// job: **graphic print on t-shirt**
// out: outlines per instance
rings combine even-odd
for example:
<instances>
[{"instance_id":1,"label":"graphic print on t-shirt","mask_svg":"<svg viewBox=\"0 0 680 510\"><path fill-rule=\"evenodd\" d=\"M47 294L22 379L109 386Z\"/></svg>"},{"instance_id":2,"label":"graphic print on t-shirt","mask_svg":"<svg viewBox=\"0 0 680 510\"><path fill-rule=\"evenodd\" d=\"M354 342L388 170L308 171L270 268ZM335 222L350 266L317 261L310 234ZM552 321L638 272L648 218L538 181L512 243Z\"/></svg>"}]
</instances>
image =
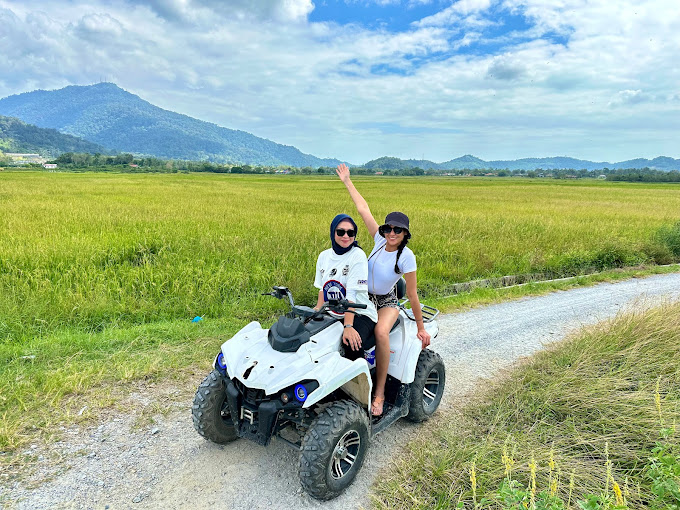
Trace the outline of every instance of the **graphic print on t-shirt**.
<instances>
[{"instance_id":1,"label":"graphic print on t-shirt","mask_svg":"<svg viewBox=\"0 0 680 510\"><path fill-rule=\"evenodd\" d=\"M335 280L330 280L324 283L323 289L324 297L324 301L344 299L346 296L346 289L339 281Z\"/></svg>"}]
</instances>

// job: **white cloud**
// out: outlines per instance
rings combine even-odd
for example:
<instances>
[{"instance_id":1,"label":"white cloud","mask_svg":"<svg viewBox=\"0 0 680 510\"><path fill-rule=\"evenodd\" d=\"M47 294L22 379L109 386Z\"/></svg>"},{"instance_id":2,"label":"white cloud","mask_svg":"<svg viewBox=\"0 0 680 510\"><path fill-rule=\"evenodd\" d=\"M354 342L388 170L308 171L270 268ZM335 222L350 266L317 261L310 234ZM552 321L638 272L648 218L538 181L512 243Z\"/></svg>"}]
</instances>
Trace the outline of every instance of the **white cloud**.
<instances>
[{"instance_id":1,"label":"white cloud","mask_svg":"<svg viewBox=\"0 0 680 510\"><path fill-rule=\"evenodd\" d=\"M104 13L100 14L90 14L85 16L78 20L74 27L74 32L83 38L105 43L107 38L118 38L124 33L123 25L116 19L107 14Z\"/></svg>"},{"instance_id":2,"label":"white cloud","mask_svg":"<svg viewBox=\"0 0 680 510\"><path fill-rule=\"evenodd\" d=\"M523 77L527 72L526 66L521 62L505 56L501 56L493 59L488 68L487 75L488 78L503 80L514 80Z\"/></svg>"},{"instance_id":3,"label":"white cloud","mask_svg":"<svg viewBox=\"0 0 680 510\"><path fill-rule=\"evenodd\" d=\"M491 0L459 0L452 5L452 9L456 12L466 15L476 12L483 11L487 9L491 6Z\"/></svg>"},{"instance_id":4,"label":"white cloud","mask_svg":"<svg viewBox=\"0 0 680 510\"><path fill-rule=\"evenodd\" d=\"M641 90L622 90L617 93L610 101L608 104L615 107L619 106L634 105L654 101L654 97L645 93Z\"/></svg>"},{"instance_id":5,"label":"white cloud","mask_svg":"<svg viewBox=\"0 0 680 510\"><path fill-rule=\"evenodd\" d=\"M402 5L408 8L410 8L422 5L427 5L439 0L344 0L346 4L355 4L366 5L375 4L381 6L385 6Z\"/></svg>"},{"instance_id":6,"label":"white cloud","mask_svg":"<svg viewBox=\"0 0 680 510\"><path fill-rule=\"evenodd\" d=\"M680 122L680 13L674 0L621 0L615 4L602 0L503 0L503 4L469 0L459 1L401 32L373 31L354 25L308 22L314 3L310 0L286 1L148 0L144 3L119 0L75 0L58 4L44 0L25 2L0 0L0 97L37 88L51 88L109 80L159 106L287 144L319 156L334 156L358 163L383 155L447 160L468 152L489 160L560 154L606 160L665 154L679 158L676 140ZM503 31L502 7L530 17L534 25L527 30ZM366 125L403 125L403 130L387 135Z\"/></svg>"},{"instance_id":7,"label":"white cloud","mask_svg":"<svg viewBox=\"0 0 680 510\"><path fill-rule=\"evenodd\" d=\"M314 8L312 0L230 0L226 3L222 0L147 0L139 4L145 3L160 16L171 21L190 22L195 22L203 18L214 16L227 19L289 22L304 21Z\"/></svg>"},{"instance_id":8,"label":"white cloud","mask_svg":"<svg viewBox=\"0 0 680 510\"><path fill-rule=\"evenodd\" d=\"M415 26L450 26L461 23L465 25L480 23L478 14L490 8L492 4L491 0L458 0L448 7L435 14L422 19L418 22L414 23Z\"/></svg>"}]
</instances>

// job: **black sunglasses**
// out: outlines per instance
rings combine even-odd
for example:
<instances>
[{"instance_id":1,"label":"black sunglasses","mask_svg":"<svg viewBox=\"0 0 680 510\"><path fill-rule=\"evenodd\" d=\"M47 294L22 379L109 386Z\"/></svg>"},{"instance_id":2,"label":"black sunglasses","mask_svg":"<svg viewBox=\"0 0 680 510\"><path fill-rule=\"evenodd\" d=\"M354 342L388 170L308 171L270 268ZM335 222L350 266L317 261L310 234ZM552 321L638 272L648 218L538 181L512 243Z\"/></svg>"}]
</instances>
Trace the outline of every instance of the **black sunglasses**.
<instances>
[{"instance_id":1,"label":"black sunglasses","mask_svg":"<svg viewBox=\"0 0 680 510\"><path fill-rule=\"evenodd\" d=\"M390 225L386 224L379 227L379 232L384 235L384 234L388 234L393 231L397 235L402 233L405 229L397 226L393 227Z\"/></svg>"},{"instance_id":2,"label":"black sunglasses","mask_svg":"<svg viewBox=\"0 0 680 510\"><path fill-rule=\"evenodd\" d=\"M353 229L346 230L341 228L336 228L335 232L339 237L343 237L346 233L350 238L355 237L356 233L357 232Z\"/></svg>"}]
</instances>

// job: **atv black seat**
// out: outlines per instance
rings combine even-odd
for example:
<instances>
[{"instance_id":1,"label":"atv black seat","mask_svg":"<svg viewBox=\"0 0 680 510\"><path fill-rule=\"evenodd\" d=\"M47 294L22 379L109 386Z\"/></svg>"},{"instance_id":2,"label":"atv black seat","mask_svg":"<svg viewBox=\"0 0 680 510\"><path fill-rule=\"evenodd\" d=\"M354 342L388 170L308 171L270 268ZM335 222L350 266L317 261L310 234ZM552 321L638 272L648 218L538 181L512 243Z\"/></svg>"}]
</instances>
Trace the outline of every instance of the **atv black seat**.
<instances>
[{"instance_id":1,"label":"atv black seat","mask_svg":"<svg viewBox=\"0 0 680 510\"><path fill-rule=\"evenodd\" d=\"M391 329L390 328L390 332L394 331L401 323L402 321L402 317L400 316L398 316Z\"/></svg>"},{"instance_id":2,"label":"atv black seat","mask_svg":"<svg viewBox=\"0 0 680 510\"><path fill-rule=\"evenodd\" d=\"M397 281L396 286L396 291L397 299L400 300L406 295L406 283L403 277Z\"/></svg>"},{"instance_id":3,"label":"atv black seat","mask_svg":"<svg viewBox=\"0 0 680 510\"><path fill-rule=\"evenodd\" d=\"M278 320L270 329L268 335L268 339L269 343L273 349L279 352L296 352L299 347L310 340L310 332L306 330L303 323L299 320L281 316Z\"/></svg>"}]
</instances>

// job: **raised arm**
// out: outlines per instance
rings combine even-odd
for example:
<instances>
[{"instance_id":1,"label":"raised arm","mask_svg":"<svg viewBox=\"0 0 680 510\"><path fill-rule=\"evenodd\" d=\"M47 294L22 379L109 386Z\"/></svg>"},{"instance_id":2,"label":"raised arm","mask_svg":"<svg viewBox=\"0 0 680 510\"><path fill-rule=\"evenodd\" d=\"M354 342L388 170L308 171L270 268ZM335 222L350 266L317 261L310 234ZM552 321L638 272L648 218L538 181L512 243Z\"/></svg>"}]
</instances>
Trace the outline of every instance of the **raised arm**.
<instances>
[{"instance_id":1,"label":"raised arm","mask_svg":"<svg viewBox=\"0 0 680 510\"><path fill-rule=\"evenodd\" d=\"M374 237L377 232L379 227L378 224L373 217L366 201L357 190L351 181L349 168L344 164L342 164L337 167L336 172L339 177L346 187L355 205L371 236Z\"/></svg>"}]
</instances>

